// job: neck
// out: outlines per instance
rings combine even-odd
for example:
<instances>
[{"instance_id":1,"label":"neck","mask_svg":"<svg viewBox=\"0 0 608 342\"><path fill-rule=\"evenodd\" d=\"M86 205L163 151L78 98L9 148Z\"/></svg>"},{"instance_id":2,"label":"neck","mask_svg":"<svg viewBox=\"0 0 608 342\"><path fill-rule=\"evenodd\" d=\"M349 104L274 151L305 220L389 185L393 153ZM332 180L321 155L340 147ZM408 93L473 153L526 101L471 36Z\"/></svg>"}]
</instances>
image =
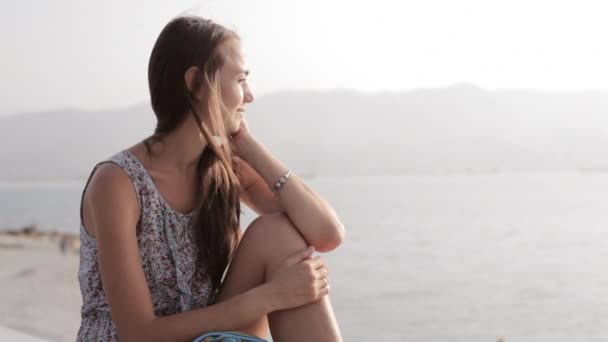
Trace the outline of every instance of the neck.
<instances>
[{"instance_id":1,"label":"neck","mask_svg":"<svg viewBox=\"0 0 608 342\"><path fill-rule=\"evenodd\" d=\"M153 145L151 149L152 153L152 164L155 169L172 173L185 174L189 174L195 170L201 154L206 146L206 142L192 116L188 116L186 120L160 142Z\"/></svg>"}]
</instances>

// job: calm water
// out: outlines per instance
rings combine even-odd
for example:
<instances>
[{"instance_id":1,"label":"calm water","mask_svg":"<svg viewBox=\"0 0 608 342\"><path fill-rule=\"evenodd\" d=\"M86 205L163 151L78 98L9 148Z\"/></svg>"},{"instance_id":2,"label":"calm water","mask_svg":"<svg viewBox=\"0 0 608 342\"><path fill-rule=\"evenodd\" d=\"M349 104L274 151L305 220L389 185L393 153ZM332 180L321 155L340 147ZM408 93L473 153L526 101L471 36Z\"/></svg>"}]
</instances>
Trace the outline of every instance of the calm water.
<instances>
[{"instance_id":1,"label":"calm water","mask_svg":"<svg viewBox=\"0 0 608 342\"><path fill-rule=\"evenodd\" d=\"M333 204L347 228L347 239L340 249L326 256L332 271L332 300L346 341L497 341L499 337L509 341L604 341L608 325L608 271L608 175L570 174L530 174L524 175L450 176L412 176L357 179L320 179L308 183ZM24 185L0 184L0 227L13 227L36 222L41 228L76 232L78 227L78 204L82 183ZM244 225L254 218L249 212L244 218Z\"/></svg>"}]
</instances>

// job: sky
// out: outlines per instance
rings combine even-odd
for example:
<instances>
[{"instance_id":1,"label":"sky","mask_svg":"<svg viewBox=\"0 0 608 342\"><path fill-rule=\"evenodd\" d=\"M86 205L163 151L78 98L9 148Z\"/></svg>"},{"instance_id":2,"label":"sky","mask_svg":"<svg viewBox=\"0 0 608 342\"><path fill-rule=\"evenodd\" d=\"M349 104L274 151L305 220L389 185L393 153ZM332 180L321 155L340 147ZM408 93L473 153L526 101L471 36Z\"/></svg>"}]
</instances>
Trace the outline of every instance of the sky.
<instances>
[{"instance_id":1,"label":"sky","mask_svg":"<svg viewBox=\"0 0 608 342\"><path fill-rule=\"evenodd\" d=\"M441 87L459 83L471 83L487 89L518 88L558 91L585 90L608 90L608 45L605 41L608 23L605 19L608 7L605 1L475 0L362 1L348 0L261 0L183 1L149 0L145 1L7 0L0 2L0 40L2 47L0 70L0 116L26 112L70 108L97 110L128 106L148 101L147 65L150 52L157 36L168 21L181 13L196 14L213 19L237 31L242 38L251 72L250 81L254 94L258 96L285 89L322 90L345 88L363 92L402 91L423 87Z\"/></svg>"}]
</instances>

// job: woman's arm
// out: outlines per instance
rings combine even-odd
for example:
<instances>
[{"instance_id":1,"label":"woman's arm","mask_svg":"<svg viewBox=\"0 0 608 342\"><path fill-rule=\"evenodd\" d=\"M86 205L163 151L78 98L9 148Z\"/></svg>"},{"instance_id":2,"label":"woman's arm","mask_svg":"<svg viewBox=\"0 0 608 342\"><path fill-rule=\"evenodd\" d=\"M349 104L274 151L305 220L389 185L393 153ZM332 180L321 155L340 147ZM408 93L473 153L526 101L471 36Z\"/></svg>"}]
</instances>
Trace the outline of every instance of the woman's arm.
<instances>
[{"instance_id":1,"label":"woman's arm","mask_svg":"<svg viewBox=\"0 0 608 342\"><path fill-rule=\"evenodd\" d=\"M190 341L204 332L215 330L232 330L236 327L246 326L263 315L282 308L283 303L278 301L275 288L267 283L217 304L204 308L165 317L157 317L154 311L148 286L143 269L136 237L136 226L139 219L140 208L130 180L123 170L112 164L106 164L99 167L86 190L84 207L87 230L96 237L99 265L104 289L111 309L111 315L121 341Z\"/></svg>"},{"instance_id":2,"label":"woman's arm","mask_svg":"<svg viewBox=\"0 0 608 342\"><path fill-rule=\"evenodd\" d=\"M266 184L266 181L245 161L237 157L234 158L238 165L238 172L243 190L240 196L240 200L259 215L270 214L284 211L279 200L270 190Z\"/></svg>"},{"instance_id":3,"label":"woman's arm","mask_svg":"<svg viewBox=\"0 0 608 342\"><path fill-rule=\"evenodd\" d=\"M266 209L278 209L286 213L308 243L318 251L325 252L335 249L342 241L344 237L344 228L332 207L309 187L296 175L292 174L278 193L278 197L274 199L274 194L268 189L268 184L273 184L289 170L277 158L272 155L268 149L250 134L243 134L239 143L239 156L255 170L264 181L255 181L248 191L248 198L254 207ZM261 204L263 200L268 204Z\"/></svg>"}]
</instances>

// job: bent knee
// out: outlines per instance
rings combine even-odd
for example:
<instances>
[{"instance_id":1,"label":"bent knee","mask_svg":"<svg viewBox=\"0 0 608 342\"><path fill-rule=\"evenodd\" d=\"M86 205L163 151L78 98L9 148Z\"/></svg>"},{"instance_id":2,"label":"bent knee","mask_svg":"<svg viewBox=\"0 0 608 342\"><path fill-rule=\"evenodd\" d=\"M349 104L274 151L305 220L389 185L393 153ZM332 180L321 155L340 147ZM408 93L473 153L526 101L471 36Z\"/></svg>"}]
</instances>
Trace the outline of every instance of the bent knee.
<instances>
[{"instance_id":1,"label":"bent knee","mask_svg":"<svg viewBox=\"0 0 608 342\"><path fill-rule=\"evenodd\" d=\"M307 247L307 243L286 214L282 213L272 213L274 214L261 215L250 223L243 236L243 242L247 241L263 249L267 257L267 262L268 270L272 270L279 263L284 259L296 251Z\"/></svg>"},{"instance_id":2,"label":"bent knee","mask_svg":"<svg viewBox=\"0 0 608 342\"><path fill-rule=\"evenodd\" d=\"M273 243L282 242L284 243L292 241L294 242L298 241L302 243L301 247L305 247L305 241L295 226L286 214L282 213L274 213L272 214L262 215L253 220L247 228L245 232L244 236L253 236L257 239L258 238L270 241Z\"/></svg>"}]
</instances>

